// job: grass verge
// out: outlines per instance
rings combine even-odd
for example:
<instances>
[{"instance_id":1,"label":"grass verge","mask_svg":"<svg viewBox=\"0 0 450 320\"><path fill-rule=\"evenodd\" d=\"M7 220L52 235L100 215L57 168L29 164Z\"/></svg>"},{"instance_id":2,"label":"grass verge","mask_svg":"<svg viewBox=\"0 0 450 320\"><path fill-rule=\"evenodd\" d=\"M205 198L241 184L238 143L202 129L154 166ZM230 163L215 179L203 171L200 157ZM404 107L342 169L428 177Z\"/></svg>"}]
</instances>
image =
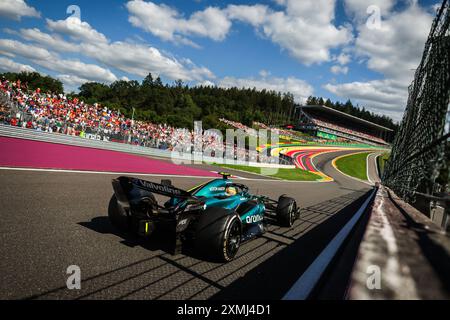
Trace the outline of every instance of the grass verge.
<instances>
[{"instance_id":1,"label":"grass verge","mask_svg":"<svg viewBox=\"0 0 450 320\"><path fill-rule=\"evenodd\" d=\"M365 153L361 153L349 155L338 159L335 163L336 166L339 170L348 175L362 180L368 180L367 175L367 157L370 152Z\"/></svg>"},{"instance_id":2,"label":"grass verge","mask_svg":"<svg viewBox=\"0 0 450 320\"><path fill-rule=\"evenodd\" d=\"M277 173L272 175L264 174L259 167L247 166L240 165L218 164L214 164L214 165L226 168L244 171L252 173L260 174L285 180L298 181L317 181L323 178L313 173L296 168L294 169L278 168Z\"/></svg>"}]
</instances>

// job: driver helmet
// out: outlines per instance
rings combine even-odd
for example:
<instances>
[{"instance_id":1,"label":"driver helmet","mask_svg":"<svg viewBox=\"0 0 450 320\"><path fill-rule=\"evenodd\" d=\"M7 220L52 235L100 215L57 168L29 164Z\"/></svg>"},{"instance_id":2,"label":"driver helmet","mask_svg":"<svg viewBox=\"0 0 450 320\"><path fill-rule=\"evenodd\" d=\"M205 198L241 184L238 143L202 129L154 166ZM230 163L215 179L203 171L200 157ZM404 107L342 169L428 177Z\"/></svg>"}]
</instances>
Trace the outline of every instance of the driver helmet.
<instances>
[{"instance_id":1,"label":"driver helmet","mask_svg":"<svg viewBox=\"0 0 450 320\"><path fill-rule=\"evenodd\" d=\"M236 188L232 186L228 186L227 188L226 186L226 191L225 191L228 196L233 196L237 194L237 190Z\"/></svg>"}]
</instances>

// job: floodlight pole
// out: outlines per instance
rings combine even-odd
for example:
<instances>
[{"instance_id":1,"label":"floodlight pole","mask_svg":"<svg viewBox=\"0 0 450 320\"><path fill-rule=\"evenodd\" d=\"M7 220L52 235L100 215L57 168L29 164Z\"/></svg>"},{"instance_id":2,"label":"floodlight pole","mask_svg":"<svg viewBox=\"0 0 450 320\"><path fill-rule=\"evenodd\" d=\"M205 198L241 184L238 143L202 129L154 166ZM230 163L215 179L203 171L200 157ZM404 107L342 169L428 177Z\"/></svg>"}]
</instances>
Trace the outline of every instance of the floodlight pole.
<instances>
[{"instance_id":1,"label":"floodlight pole","mask_svg":"<svg viewBox=\"0 0 450 320\"><path fill-rule=\"evenodd\" d=\"M128 140L130 141L128 141L131 145L131 135L134 124L134 117L135 109L136 108L132 107L132 118L130 130L129 138Z\"/></svg>"}]
</instances>

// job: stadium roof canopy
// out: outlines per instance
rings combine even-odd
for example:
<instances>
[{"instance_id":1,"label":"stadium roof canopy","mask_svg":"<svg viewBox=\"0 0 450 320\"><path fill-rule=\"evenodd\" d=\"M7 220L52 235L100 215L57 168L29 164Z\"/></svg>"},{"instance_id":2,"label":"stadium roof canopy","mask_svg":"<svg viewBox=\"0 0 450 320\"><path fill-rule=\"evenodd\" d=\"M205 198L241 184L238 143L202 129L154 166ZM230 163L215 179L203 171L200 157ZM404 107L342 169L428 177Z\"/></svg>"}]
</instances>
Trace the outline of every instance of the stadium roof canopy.
<instances>
[{"instance_id":1,"label":"stadium roof canopy","mask_svg":"<svg viewBox=\"0 0 450 320\"><path fill-rule=\"evenodd\" d=\"M371 127L380 130L384 131L393 132L393 130L391 129L374 123L357 117L335 109L326 106L320 105L308 105L304 106L300 106L298 107L303 109L303 111L308 112L308 110L314 111L318 111L324 113L329 113L327 114L338 116L357 123L361 125Z\"/></svg>"}]
</instances>

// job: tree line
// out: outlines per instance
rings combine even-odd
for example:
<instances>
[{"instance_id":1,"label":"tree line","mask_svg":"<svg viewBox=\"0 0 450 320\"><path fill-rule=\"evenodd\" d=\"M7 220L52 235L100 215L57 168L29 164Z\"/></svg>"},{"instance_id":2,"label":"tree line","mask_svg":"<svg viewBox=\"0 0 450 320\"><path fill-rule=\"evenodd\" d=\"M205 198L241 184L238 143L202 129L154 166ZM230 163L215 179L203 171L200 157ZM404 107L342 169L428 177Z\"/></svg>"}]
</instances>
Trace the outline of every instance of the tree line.
<instances>
[{"instance_id":1,"label":"tree line","mask_svg":"<svg viewBox=\"0 0 450 320\"><path fill-rule=\"evenodd\" d=\"M117 81L109 85L97 83L86 83L81 86L77 96L89 103L99 102L113 109L118 109L130 118L134 107L134 118L159 123L165 123L178 127L192 128L194 120L202 120L204 128L220 128L224 126L218 119L224 118L251 126L253 121L260 121L266 123L275 123L279 124L287 122L295 107L293 95L264 90L231 88L227 89L213 86L199 86L189 87L181 81L177 81L173 84L163 84L158 76L155 80L150 73L141 83L134 81Z\"/></svg>"},{"instance_id":2,"label":"tree line","mask_svg":"<svg viewBox=\"0 0 450 320\"><path fill-rule=\"evenodd\" d=\"M260 90L245 88L222 88L214 86L196 86L190 87L179 80L171 84L164 84L159 76L154 78L151 72L142 82L119 80L108 85L102 83L90 82L80 85L78 93L68 93L68 97L76 97L90 104L99 103L111 109L120 110L126 117L158 123L165 123L177 127L192 128L194 120L202 120L204 129L213 128L224 129L225 125L218 120L224 118L251 126L253 121L262 122L271 125L281 125L290 123L296 107L293 95L289 93L283 93L267 90ZM41 92L64 93L64 87L60 80L34 72L8 73L0 74L0 76L11 81L19 80L31 90L40 88ZM306 103L311 104L322 104L390 128L395 128L393 121L389 117L376 115L362 108L353 106L350 100L343 104L339 102L332 103L328 98L325 102L322 98L310 97Z\"/></svg>"}]
</instances>

